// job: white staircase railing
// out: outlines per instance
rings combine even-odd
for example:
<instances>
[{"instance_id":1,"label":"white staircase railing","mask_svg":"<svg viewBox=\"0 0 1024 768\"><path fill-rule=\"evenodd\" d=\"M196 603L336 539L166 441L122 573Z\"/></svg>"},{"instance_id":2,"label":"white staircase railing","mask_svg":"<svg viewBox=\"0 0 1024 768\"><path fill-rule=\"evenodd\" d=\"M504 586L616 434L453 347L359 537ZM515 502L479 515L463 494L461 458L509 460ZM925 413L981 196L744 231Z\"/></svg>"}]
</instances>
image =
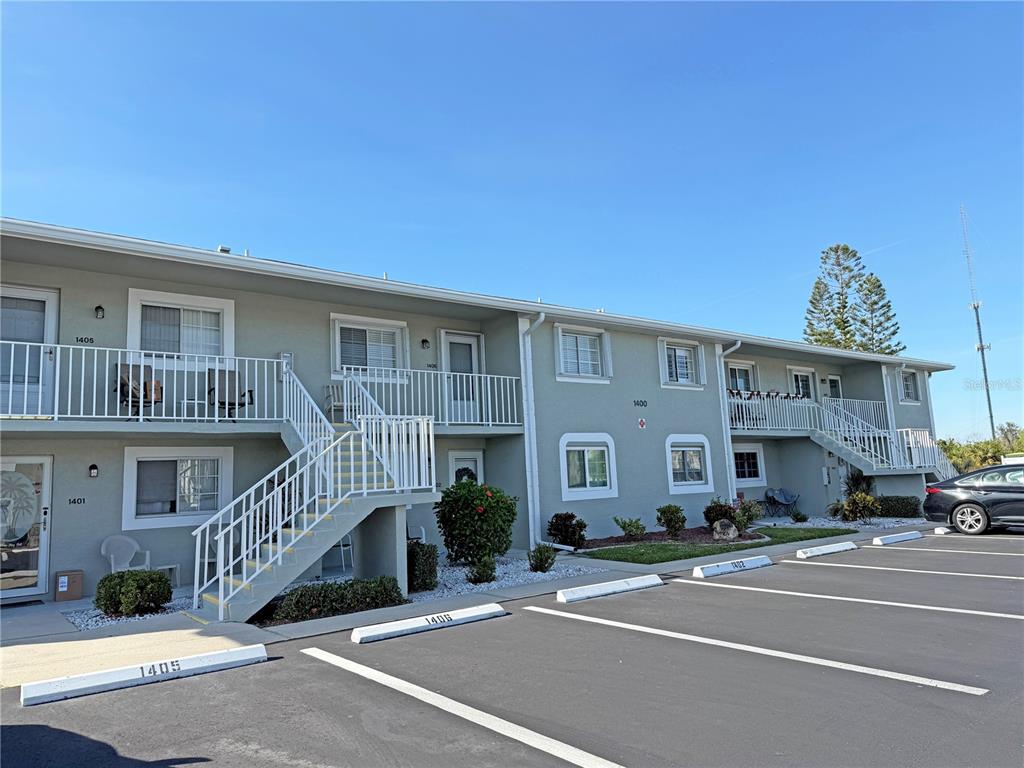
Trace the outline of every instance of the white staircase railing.
<instances>
[{"instance_id":1,"label":"white staircase railing","mask_svg":"<svg viewBox=\"0 0 1024 768\"><path fill-rule=\"evenodd\" d=\"M827 407L831 405L835 406L880 430L889 430L887 409L884 401L842 398L822 397L822 404Z\"/></svg>"},{"instance_id":2,"label":"white staircase railing","mask_svg":"<svg viewBox=\"0 0 1024 768\"><path fill-rule=\"evenodd\" d=\"M862 419L842 407L836 399L829 398L824 400L820 407L821 418L820 431L853 451L872 464L875 469L894 467L897 453L892 437L892 433Z\"/></svg>"}]
</instances>

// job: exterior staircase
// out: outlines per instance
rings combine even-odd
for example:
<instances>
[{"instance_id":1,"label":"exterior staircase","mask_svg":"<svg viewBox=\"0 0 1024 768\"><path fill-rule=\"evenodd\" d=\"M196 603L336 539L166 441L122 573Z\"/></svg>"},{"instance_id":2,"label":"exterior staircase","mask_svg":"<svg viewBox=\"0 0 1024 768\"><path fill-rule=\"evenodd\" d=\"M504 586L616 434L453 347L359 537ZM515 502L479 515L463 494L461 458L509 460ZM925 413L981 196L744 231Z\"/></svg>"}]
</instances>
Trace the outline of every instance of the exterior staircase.
<instances>
[{"instance_id":1,"label":"exterior staircase","mask_svg":"<svg viewBox=\"0 0 1024 768\"><path fill-rule=\"evenodd\" d=\"M351 422L331 424L292 373L288 371L294 418L287 420L302 448L194 531L196 550L193 610L202 619L245 621L299 577L378 507L402 503L386 497L434 489L433 422L429 417L387 417L358 381L346 382L346 390L352 394L354 418Z\"/></svg>"}]
</instances>

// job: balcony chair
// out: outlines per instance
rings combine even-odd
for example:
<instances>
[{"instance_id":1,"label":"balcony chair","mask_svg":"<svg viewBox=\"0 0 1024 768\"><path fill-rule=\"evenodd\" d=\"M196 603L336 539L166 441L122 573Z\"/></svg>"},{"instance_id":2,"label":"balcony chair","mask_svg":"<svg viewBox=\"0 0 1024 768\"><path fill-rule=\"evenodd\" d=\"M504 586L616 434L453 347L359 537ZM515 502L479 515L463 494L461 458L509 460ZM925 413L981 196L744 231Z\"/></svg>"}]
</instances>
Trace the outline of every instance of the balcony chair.
<instances>
[{"instance_id":1,"label":"balcony chair","mask_svg":"<svg viewBox=\"0 0 1024 768\"><path fill-rule=\"evenodd\" d=\"M208 404L212 407L223 410L228 419L234 420L239 409L255 405L254 390L245 388L247 383L239 381L237 372L217 369L207 369L208 391Z\"/></svg>"},{"instance_id":2,"label":"balcony chair","mask_svg":"<svg viewBox=\"0 0 1024 768\"><path fill-rule=\"evenodd\" d=\"M110 562L111 573L122 571L143 570L150 570L150 551L142 551L144 562L138 565L131 565L132 561L141 550L140 545L132 538L122 535L113 535L105 538L101 545L101 555Z\"/></svg>"},{"instance_id":3,"label":"balcony chair","mask_svg":"<svg viewBox=\"0 0 1024 768\"><path fill-rule=\"evenodd\" d=\"M151 408L163 403L163 391L161 382L154 379L152 366L147 365L120 363L117 368L119 399L120 406L129 408L130 416L137 418L140 414L141 409L147 407Z\"/></svg>"}]
</instances>

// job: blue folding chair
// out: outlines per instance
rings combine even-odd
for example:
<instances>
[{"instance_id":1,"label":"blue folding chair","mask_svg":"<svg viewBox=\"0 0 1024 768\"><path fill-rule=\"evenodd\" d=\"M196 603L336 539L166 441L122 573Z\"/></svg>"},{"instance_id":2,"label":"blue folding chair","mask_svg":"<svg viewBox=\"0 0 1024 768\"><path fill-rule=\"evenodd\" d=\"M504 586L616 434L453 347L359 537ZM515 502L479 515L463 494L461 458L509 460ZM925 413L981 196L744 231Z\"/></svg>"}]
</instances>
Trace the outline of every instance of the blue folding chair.
<instances>
[{"instance_id":1,"label":"blue folding chair","mask_svg":"<svg viewBox=\"0 0 1024 768\"><path fill-rule=\"evenodd\" d=\"M794 494L783 488L778 488L775 494L775 499L787 515L796 509L797 502L800 496L799 494Z\"/></svg>"}]
</instances>

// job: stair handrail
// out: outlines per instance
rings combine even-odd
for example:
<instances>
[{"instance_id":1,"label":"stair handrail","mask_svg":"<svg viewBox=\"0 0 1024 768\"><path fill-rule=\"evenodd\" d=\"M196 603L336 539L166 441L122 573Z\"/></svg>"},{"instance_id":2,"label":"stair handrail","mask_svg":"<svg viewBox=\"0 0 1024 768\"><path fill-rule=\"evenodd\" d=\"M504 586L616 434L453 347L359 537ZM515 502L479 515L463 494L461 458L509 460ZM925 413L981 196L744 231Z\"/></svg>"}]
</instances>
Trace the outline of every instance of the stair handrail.
<instances>
[{"instance_id":1,"label":"stair handrail","mask_svg":"<svg viewBox=\"0 0 1024 768\"><path fill-rule=\"evenodd\" d=\"M292 425L304 446L310 445L321 439L332 439L335 434L335 428L291 368L287 367L284 372L283 398L284 402L284 418Z\"/></svg>"},{"instance_id":2,"label":"stair handrail","mask_svg":"<svg viewBox=\"0 0 1024 768\"><path fill-rule=\"evenodd\" d=\"M875 469L896 466L897 447L891 430L885 430L860 418L836 403L818 404L822 418L820 430L833 439L835 435L852 440L863 457L872 463ZM884 450L879 450L879 445L884 445L890 451L887 457Z\"/></svg>"}]
</instances>

